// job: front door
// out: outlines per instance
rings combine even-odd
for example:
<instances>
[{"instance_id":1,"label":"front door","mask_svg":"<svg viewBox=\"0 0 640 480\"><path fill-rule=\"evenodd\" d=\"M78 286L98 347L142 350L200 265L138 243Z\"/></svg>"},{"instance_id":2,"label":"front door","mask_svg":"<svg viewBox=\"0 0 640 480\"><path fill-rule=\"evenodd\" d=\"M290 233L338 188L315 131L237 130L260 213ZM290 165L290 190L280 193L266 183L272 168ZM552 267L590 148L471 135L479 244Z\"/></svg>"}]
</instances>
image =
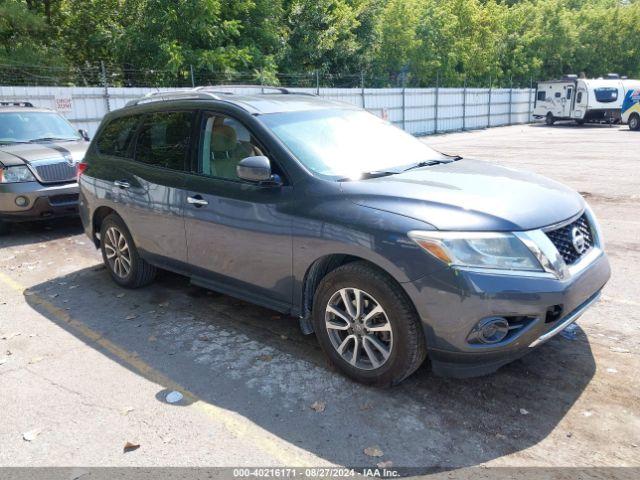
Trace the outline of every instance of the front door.
<instances>
[{"instance_id":1,"label":"front door","mask_svg":"<svg viewBox=\"0 0 640 480\"><path fill-rule=\"evenodd\" d=\"M293 283L292 276L292 218L288 212L294 188L284 182L283 186L264 186L240 180L235 171L239 161L248 156L269 155L242 123L226 115L212 113L203 115L199 145L198 172L187 177L187 195L184 212L187 239L188 261L197 273L194 279L226 293L239 296L273 308L285 310L291 304ZM276 162L271 157L272 169L281 175Z\"/></svg>"}]
</instances>

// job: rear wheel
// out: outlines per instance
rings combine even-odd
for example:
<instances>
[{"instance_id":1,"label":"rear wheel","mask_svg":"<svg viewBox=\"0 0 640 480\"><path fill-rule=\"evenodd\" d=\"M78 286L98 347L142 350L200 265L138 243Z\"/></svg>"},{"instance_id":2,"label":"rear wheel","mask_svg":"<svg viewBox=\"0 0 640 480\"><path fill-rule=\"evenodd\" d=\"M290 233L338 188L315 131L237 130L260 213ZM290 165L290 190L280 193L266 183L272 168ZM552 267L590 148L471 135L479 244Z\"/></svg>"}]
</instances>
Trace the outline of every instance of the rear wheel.
<instances>
[{"instance_id":1,"label":"rear wheel","mask_svg":"<svg viewBox=\"0 0 640 480\"><path fill-rule=\"evenodd\" d=\"M548 112L545 118L545 121L546 125L550 126L554 124L555 122L555 118L551 112Z\"/></svg>"},{"instance_id":2,"label":"rear wheel","mask_svg":"<svg viewBox=\"0 0 640 480\"><path fill-rule=\"evenodd\" d=\"M130 233L123 220L115 214L111 214L102 221L100 242L103 260L114 281L121 286L129 288L137 288L152 283L156 273L156 268L141 258L136 248Z\"/></svg>"},{"instance_id":3,"label":"rear wheel","mask_svg":"<svg viewBox=\"0 0 640 480\"><path fill-rule=\"evenodd\" d=\"M580 126L584 125L585 121L582 119L577 119L576 121L575 119L575 123Z\"/></svg>"},{"instance_id":4,"label":"rear wheel","mask_svg":"<svg viewBox=\"0 0 640 480\"><path fill-rule=\"evenodd\" d=\"M633 113L630 117L628 123L630 131L631 130L636 131L640 130L640 117L637 113Z\"/></svg>"},{"instance_id":5,"label":"rear wheel","mask_svg":"<svg viewBox=\"0 0 640 480\"><path fill-rule=\"evenodd\" d=\"M362 383L386 386L397 384L416 370L426 358L426 349L423 331L413 305L396 282L386 274L364 262L353 262L340 267L328 274L321 282L314 297L313 316L314 328L322 349L337 368L351 378Z\"/></svg>"}]
</instances>

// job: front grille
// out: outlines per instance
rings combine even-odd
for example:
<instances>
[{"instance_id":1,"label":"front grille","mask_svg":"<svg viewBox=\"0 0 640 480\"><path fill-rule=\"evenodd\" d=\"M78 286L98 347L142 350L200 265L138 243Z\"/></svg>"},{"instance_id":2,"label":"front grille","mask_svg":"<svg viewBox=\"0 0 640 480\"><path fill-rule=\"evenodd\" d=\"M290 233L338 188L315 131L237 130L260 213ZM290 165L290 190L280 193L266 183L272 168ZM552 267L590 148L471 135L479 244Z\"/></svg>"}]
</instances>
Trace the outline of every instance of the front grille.
<instances>
[{"instance_id":1,"label":"front grille","mask_svg":"<svg viewBox=\"0 0 640 480\"><path fill-rule=\"evenodd\" d=\"M549 238L556 247L563 258L566 264L570 265L575 263L593 247L594 241L592 231L587 217L583 214L580 218L573 222L560 228L545 232ZM583 244L581 251L578 250L574 244L574 237L582 234ZM577 242L579 247L581 242ZM574 236L574 229L576 233Z\"/></svg>"},{"instance_id":2,"label":"front grille","mask_svg":"<svg viewBox=\"0 0 640 480\"><path fill-rule=\"evenodd\" d=\"M44 183L51 183L72 181L76 179L77 172L75 164L70 165L65 161L54 163L49 163L37 165L34 165L38 178Z\"/></svg>"}]
</instances>

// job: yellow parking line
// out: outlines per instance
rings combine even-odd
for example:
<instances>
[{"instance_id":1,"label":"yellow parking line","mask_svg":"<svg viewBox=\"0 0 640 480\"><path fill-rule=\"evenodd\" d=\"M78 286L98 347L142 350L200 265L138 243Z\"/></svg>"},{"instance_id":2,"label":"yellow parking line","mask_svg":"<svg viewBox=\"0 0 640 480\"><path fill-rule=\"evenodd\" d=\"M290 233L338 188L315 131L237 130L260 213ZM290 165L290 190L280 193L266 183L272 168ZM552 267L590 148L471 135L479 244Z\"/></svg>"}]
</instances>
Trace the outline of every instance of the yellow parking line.
<instances>
[{"instance_id":1,"label":"yellow parking line","mask_svg":"<svg viewBox=\"0 0 640 480\"><path fill-rule=\"evenodd\" d=\"M81 322L72 318L68 312L54 305L37 294L31 292L31 297L38 306L88 340L92 341L116 357L132 369L155 383L160 385L167 389L180 391L191 405L223 425L233 436L247 440L249 444L268 454L283 465L288 467L318 465L324 463L310 454L284 441L247 419L224 409L203 401L183 386L175 382L140 359L135 353L131 353L121 348ZM2 272L0 272L0 282L20 293L26 292L26 288Z\"/></svg>"}]
</instances>

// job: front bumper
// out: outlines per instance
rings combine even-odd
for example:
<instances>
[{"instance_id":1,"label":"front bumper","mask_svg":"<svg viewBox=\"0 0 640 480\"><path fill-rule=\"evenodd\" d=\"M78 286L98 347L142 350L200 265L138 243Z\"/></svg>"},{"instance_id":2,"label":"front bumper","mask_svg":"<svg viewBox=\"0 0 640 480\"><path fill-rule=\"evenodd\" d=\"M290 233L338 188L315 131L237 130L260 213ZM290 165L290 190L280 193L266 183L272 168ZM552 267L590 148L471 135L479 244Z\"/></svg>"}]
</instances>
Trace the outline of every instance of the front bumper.
<instances>
[{"instance_id":1,"label":"front bumper","mask_svg":"<svg viewBox=\"0 0 640 480\"><path fill-rule=\"evenodd\" d=\"M564 280L546 277L502 275L495 273L482 273L449 268L414 282L403 284L414 304L423 323L427 346L434 371L442 375L462 378L487 374L512 361L523 356L561 331L578 318L597 298L610 276L609 262L604 252L600 252L586 268ZM525 318L525 326L503 341L496 344L472 344L466 339L480 320L493 316L516 318ZM562 313L550 317L548 312L559 306Z\"/></svg>"},{"instance_id":2,"label":"front bumper","mask_svg":"<svg viewBox=\"0 0 640 480\"><path fill-rule=\"evenodd\" d=\"M54 185L43 185L38 182L25 182L21 183L0 184L0 219L7 221L31 221L73 215L77 215L78 209L78 186L76 182ZM16 202L16 197L25 197L28 203L20 207Z\"/></svg>"}]
</instances>

